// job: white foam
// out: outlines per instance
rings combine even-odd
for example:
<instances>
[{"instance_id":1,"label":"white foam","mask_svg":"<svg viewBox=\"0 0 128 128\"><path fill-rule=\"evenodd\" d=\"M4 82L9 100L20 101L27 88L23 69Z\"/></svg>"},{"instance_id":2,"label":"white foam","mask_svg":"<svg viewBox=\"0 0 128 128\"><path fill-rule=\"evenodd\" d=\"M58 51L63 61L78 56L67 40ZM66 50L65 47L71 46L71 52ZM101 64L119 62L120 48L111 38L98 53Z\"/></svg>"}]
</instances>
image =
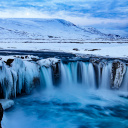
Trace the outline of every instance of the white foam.
<instances>
[{"instance_id":1,"label":"white foam","mask_svg":"<svg viewBox=\"0 0 128 128\"><path fill-rule=\"evenodd\" d=\"M1 103L4 110L5 110L13 106L14 105L14 101L13 100L1 99L0 98L0 103Z\"/></svg>"}]
</instances>

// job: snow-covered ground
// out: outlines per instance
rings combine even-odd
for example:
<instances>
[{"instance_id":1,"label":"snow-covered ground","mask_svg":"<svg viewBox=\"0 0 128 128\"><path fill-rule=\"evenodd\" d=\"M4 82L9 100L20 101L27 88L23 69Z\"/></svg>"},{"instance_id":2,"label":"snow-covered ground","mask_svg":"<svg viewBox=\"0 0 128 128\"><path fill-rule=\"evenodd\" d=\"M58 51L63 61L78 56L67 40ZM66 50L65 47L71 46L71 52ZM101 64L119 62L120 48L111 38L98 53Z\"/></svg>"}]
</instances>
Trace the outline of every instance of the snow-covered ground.
<instances>
[{"instance_id":1,"label":"snow-covered ground","mask_svg":"<svg viewBox=\"0 0 128 128\"><path fill-rule=\"evenodd\" d=\"M20 59L24 58L23 59L28 61L31 60L33 59L31 58L39 59L39 57L31 55L26 55L28 56L22 55L18 55L12 56L14 55L5 56L1 55L3 56L0 56L0 60L5 61L7 61L9 59L22 58Z\"/></svg>"},{"instance_id":2,"label":"snow-covered ground","mask_svg":"<svg viewBox=\"0 0 128 128\"><path fill-rule=\"evenodd\" d=\"M92 27L88 28L76 26L76 25L68 21L66 21L62 19L44 19L18 18L10 18L6 18L4 19L0 19L0 49L30 50L49 51L55 51L72 53L91 54L103 56L118 57L127 57L128 55L127 49L128 47L128 38L121 37L118 35L109 34L105 34ZM103 43L98 43L101 42Z\"/></svg>"},{"instance_id":3,"label":"snow-covered ground","mask_svg":"<svg viewBox=\"0 0 128 128\"><path fill-rule=\"evenodd\" d=\"M0 45L0 49L9 49L22 50L26 50L43 51L49 51L64 52L73 53L90 54L102 56L119 57L128 57L128 43L1 43Z\"/></svg>"}]
</instances>

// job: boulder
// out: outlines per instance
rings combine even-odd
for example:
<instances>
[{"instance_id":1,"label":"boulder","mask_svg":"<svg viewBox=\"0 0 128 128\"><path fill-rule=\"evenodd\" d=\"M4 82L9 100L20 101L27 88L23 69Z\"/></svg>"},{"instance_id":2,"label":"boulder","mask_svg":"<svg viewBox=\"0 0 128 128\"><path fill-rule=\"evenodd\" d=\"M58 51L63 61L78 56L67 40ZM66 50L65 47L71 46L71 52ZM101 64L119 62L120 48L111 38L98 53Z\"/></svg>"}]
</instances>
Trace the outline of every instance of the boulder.
<instances>
[{"instance_id":1,"label":"boulder","mask_svg":"<svg viewBox=\"0 0 128 128\"><path fill-rule=\"evenodd\" d=\"M0 128L3 128L1 127L1 123L3 116L3 108L1 102L0 104Z\"/></svg>"}]
</instances>

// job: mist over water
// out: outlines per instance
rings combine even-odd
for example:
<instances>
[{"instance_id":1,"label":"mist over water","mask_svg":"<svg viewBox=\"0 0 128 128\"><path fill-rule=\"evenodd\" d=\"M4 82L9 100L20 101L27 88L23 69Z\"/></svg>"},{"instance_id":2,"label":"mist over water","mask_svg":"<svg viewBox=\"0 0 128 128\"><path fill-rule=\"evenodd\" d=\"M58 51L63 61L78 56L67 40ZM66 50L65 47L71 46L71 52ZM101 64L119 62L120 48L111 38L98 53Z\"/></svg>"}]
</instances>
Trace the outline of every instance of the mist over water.
<instances>
[{"instance_id":1,"label":"mist over water","mask_svg":"<svg viewBox=\"0 0 128 128\"><path fill-rule=\"evenodd\" d=\"M21 98L17 98L15 101L15 105L12 109L5 112L2 124L3 124L3 127L23 128L36 128L47 127L51 128L57 127L62 128L66 127L69 128L73 127L74 128L101 128L105 127L116 128L114 127L123 128L128 127L128 123L127 119L128 115L127 109L128 111L128 99L123 97L120 97L121 94L118 92L114 92L102 90L98 91L94 90L85 90L85 88L69 88L65 89L59 88L58 89L44 90L45 91L39 93L37 92L30 96L26 96Z\"/></svg>"},{"instance_id":2,"label":"mist over water","mask_svg":"<svg viewBox=\"0 0 128 128\"><path fill-rule=\"evenodd\" d=\"M128 116L128 103L127 92L120 90L114 89L116 90L110 90L110 75L111 63L107 64L103 67L102 73L100 75L100 67L98 68L99 72L98 71L98 76L96 79L96 73L92 64L93 63L89 63L79 62L80 63L72 62L68 63L60 63L60 72L61 70L60 77L58 84L59 85L55 85L55 75L53 78L53 72L51 68L42 67L40 72L41 78L41 88L35 89L31 95L27 96L19 97L15 99L15 106L4 113L4 117L2 122L3 128L109 128L128 128L128 122L127 120ZM127 85L126 76L123 82L125 88Z\"/></svg>"}]
</instances>

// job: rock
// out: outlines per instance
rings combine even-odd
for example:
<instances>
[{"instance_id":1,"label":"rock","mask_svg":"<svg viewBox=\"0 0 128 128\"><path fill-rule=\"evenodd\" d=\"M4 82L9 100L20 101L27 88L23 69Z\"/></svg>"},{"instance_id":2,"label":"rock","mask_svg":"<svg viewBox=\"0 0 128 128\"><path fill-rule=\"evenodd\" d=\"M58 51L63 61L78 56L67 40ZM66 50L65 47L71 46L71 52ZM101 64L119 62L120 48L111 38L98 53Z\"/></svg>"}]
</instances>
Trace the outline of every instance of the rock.
<instances>
[{"instance_id":1,"label":"rock","mask_svg":"<svg viewBox=\"0 0 128 128\"><path fill-rule=\"evenodd\" d=\"M38 59L33 57L32 59L31 57L32 61L38 61Z\"/></svg>"},{"instance_id":2,"label":"rock","mask_svg":"<svg viewBox=\"0 0 128 128\"><path fill-rule=\"evenodd\" d=\"M123 77L126 71L126 65L122 62L118 60L117 60L113 62L112 65L111 74L111 78L112 88L119 88L121 86L123 79Z\"/></svg>"},{"instance_id":3,"label":"rock","mask_svg":"<svg viewBox=\"0 0 128 128\"><path fill-rule=\"evenodd\" d=\"M48 36L49 38L53 38L53 36Z\"/></svg>"},{"instance_id":4,"label":"rock","mask_svg":"<svg viewBox=\"0 0 128 128\"><path fill-rule=\"evenodd\" d=\"M100 49L91 49L89 50L87 51L93 51L102 50Z\"/></svg>"},{"instance_id":5,"label":"rock","mask_svg":"<svg viewBox=\"0 0 128 128\"><path fill-rule=\"evenodd\" d=\"M15 60L13 59L7 59L9 60L5 61L6 65L11 66L11 63Z\"/></svg>"},{"instance_id":6,"label":"rock","mask_svg":"<svg viewBox=\"0 0 128 128\"><path fill-rule=\"evenodd\" d=\"M101 60L98 58L91 58L90 61L93 65L98 64L99 64Z\"/></svg>"},{"instance_id":7,"label":"rock","mask_svg":"<svg viewBox=\"0 0 128 128\"><path fill-rule=\"evenodd\" d=\"M25 56L25 59L29 58L27 57L29 56Z\"/></svg>"},{"instance_id":8,"label":"rock","mask_svg":"<svg viewBox=\"0 0 128 128\"><path fill-rule=\"evenodd\" d=\"M3 116L3 108L1 102L0 105L0 128L1 128L1 123Z\"/></svg>"},{"instance_id":9,"label":"rock","mask_svg":"<svg viewBox=\"0 0 128 128\"><path fill-rule=\"evenodd\" d=\"M23 55L22 57L21 55L21 59L24 59Z\"/></svg>"},{"instance_id":10,"label":"rock","mask_svg":"<svg viewBox=\"0 0 128 128\"><path fill-rule=\"evenodd\" d=\"M79 49L77 48L73 48L74 51L79 51Z\"/></svg>"}]
</instances>

